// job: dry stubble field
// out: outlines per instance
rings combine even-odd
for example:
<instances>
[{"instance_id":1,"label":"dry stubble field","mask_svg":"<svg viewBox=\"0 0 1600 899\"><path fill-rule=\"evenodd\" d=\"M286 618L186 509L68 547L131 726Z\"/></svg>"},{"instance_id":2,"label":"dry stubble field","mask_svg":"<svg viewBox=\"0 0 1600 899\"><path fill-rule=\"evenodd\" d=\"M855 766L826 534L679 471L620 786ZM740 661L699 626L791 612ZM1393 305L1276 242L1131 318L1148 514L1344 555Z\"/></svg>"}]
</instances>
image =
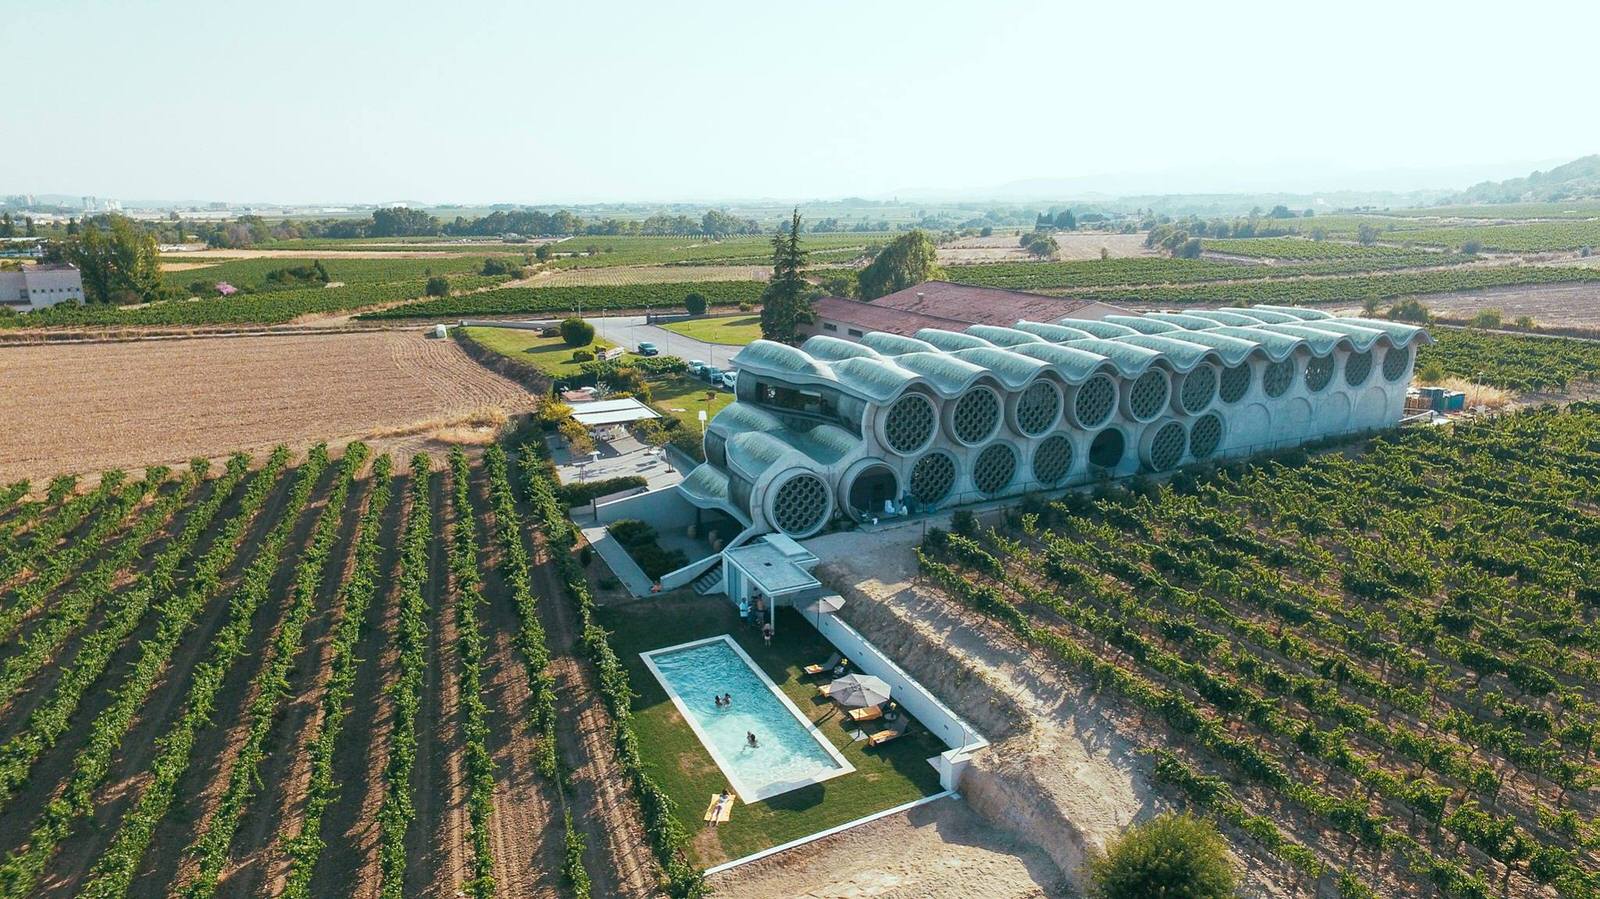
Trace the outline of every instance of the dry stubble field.
<instances>
[{"instance_id":1,"label":"dry stubble field","mask_svg":"<svg viewBox=\"0 0 1600 899\"><path fill-rule=\"evenodd\" d=\"M281 442L296 446L362 437L380 449L404 453L423 447L433 433L484 409L516 411L532 405L525 389L480 367L451 343L404 331L347 334L206 338L97 344L0 347L0 483L26 477L38 482L62 472L93 472L264 448Z\"/></svg>"}]
</instances>

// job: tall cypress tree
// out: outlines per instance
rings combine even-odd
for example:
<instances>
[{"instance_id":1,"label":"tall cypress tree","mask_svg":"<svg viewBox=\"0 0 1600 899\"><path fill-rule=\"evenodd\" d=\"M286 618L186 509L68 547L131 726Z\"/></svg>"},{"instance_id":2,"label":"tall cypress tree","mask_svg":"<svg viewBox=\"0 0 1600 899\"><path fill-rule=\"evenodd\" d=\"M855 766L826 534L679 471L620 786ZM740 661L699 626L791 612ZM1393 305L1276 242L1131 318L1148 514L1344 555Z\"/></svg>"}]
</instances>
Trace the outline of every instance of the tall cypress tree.
<instances>
[{"instance_id":1,"label":"tall cypress tree","mask_svg":"<svg viewBox=\"0 0 1600 899\"><path fill-rule=\"evenodd\" d=\"M801 276L807 253L801 246L801 218L796 207L793 213L790 227L787 232L780 230L773 236L773 275L762 295L761 327L763 338L788 343L798 342L797 327L815 320L810 301L811 286Z\"/></svg>"}]
</instances>

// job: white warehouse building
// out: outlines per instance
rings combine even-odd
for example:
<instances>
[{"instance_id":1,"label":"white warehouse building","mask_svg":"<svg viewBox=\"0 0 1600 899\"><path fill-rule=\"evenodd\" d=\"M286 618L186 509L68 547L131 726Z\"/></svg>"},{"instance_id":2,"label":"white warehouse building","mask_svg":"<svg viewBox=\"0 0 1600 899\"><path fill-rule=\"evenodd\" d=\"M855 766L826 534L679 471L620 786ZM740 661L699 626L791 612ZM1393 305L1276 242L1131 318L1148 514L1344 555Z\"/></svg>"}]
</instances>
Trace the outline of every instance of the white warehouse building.
<instances>
[{"instance_id":1,"label":"white warehouse building","mask_svg":"<svg viewBox=\"0 0 1600 899\"><path fill-rule=\"evenodd\" d=\"M1121 314L917 330L911 335L866 330L850 340L818 333L798 347L758 340L736 355L737 399L711 420L704 441L706 459L676 488L690 504L737 518L745 536L776 532L798 539L815 535L843 516L859 521L913 514L1147 472L1162 473L1193 463L1227 459L1395 425L1401 417L1418 346L1432 341L1424 329L1400 323L1332 316L1304 307L1257 306L1176 313Z\"/></svg>"},{"instance_id":2,"label":"white warehouse building","mask_svg":"<svg viewBox=\"0 0 1600 899\"><path fill-rule=\"evenodd\" d=\"M85 302L80 271L73 264L52 264L26 265L19 271L0 271L0 305L18 311L28 311L51 307L62 302Z\"/></svg>"}]
</instances>

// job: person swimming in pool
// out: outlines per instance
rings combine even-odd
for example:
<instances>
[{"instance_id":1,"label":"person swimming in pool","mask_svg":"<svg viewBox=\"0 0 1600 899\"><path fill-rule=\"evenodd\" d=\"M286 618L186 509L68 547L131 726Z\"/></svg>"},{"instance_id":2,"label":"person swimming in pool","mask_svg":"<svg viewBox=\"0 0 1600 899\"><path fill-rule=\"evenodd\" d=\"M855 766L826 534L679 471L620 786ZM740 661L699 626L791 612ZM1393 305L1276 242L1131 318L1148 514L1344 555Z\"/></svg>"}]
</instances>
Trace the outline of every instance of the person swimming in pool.
<instances>
[{"instance_id":1,"label":"person swimming in pool","mask_svg":"<svg viewBox=\"0 0 1600 899\"><path fill-rule=\"evenodd\" d=\"M747 732L747 745L751 748L758 748L758 743L756 735L752 732Z\"/></svg>"}]
</instances>

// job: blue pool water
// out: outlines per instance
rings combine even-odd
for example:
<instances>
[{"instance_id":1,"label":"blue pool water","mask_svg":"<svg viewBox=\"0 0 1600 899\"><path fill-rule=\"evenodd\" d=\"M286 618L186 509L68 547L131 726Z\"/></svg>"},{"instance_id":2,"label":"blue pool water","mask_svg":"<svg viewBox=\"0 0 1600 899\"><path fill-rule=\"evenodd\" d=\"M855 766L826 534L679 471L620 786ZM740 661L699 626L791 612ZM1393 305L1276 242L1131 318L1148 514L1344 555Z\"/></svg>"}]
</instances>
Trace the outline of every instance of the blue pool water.
<instances>
[{"instance_id":1,"label":"blue pool water","mask_svg":"<svg viewBox=\"0 0 1600 899\"><path fill-rule=\"evenodd\" d=\"M773 691L769 681L757 671L723 638L682 647L644 654L687 718L742 800L752 802L854 770L852 766L823 746L822 737ZM726 693L733 697L730 706L716 707L714 697ZM755 733L759 745L753 748L747 745L747 733Z\"/></svg>"}]
</instances>

